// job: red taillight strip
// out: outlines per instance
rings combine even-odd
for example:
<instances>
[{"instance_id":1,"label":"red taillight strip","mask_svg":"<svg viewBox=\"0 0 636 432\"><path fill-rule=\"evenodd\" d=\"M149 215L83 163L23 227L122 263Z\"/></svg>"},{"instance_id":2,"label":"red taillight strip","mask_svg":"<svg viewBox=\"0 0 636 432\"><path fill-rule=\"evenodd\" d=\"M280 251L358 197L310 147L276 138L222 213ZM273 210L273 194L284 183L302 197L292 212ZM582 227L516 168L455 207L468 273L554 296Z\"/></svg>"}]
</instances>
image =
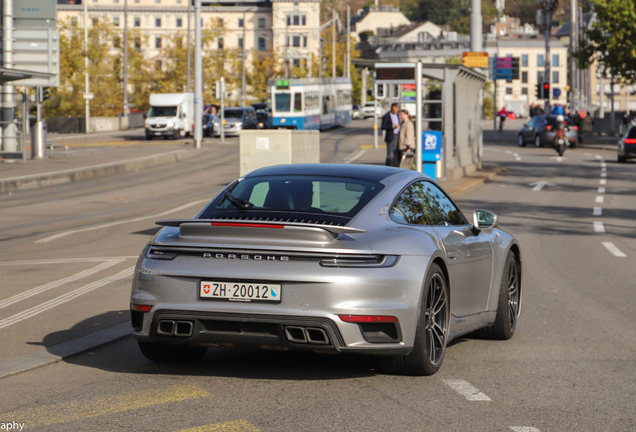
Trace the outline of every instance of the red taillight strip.
<instances>
[{"instance_id":1,"label":"red taillight strip","mask_svg":"<svg viewBox=\"0 0 636 432\"><path fill-rule=\"evenodd\" d=\"M212 221L211 226L219 226L242 227L250 227L269 228L273 228L280 229L285 228L285 225L271 224L244 223L229 223L213 222Z\"/></svg>"},{"instance_id":2,"label":"red taillight strip","mask_svg":"<svg viewBox=\"0 0 636 432\"><path fill-rule=\"evenodd\" d=\"M634 139L626 138L625 140L625 144L636 144L636 139Z\"/></svg>"},{"instance_id":3,"label":"red taillight strip","mask_svg":"<svg viewBox=\"0 0 636 432\"><path fill-rule=\"evenodd\" d=\"M152 305L144 305L134 304L130 304L130 309L133 311L144 312L148 312L152 309Z\"/></svg>"},{"instance_id":4,"label":"red taillight strip","mask_svg":"<svg viewBox=\"0 0 636 432\"><path fill-rule=\"evenodd\" d=\"M553 128L549 125L547 125L546 128L546 130L550 130Z\"/></svg>"},{"instance_id":5,"label":"red taillight strip","mask_svg":"<svg viewBox=\"0 0 636 432\"><path fill-rule=\"evenodd\" d=\"M354 323L391 323L398 322L397 318L393 316L383 316L361 315L338 315L341 320L345 322Z\"/></svg>"}]
</instances>

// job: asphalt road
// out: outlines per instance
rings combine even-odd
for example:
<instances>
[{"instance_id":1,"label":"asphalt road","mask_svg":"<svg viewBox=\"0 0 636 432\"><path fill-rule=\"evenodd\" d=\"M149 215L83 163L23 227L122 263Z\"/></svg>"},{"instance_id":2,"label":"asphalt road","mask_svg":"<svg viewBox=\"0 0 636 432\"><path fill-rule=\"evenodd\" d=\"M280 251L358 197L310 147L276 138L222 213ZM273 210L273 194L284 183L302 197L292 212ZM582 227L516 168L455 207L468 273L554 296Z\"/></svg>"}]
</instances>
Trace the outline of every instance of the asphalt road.
<instances>
[{"instance_id":1,"label":"asphalt road","mask_svg":"<svg viewBox=\"0 0 636 432\"><path fill-rule=\"evenodd\" d=\"M460 197L457 202L466 214L479 207L498 212L502 227L520 239L523 262L524 303L517 333L511 341L496 342L467 337L451 343L441 370L432 377L404 377L381 374L374 359L340 355L214 348L197 365L157 365L146 360L129 337L60 362L0 380L0 422L22 422L27 429L59 431L402 431L636 431L636 355L635 281L632 261L636 256L636 163L617 164L615 152L592 147L569 150L561 160L552 149L522 148L502 142L485 146L484 159L508 168L491 182ZM156 231L155 219L190 217L222 187L238 175L237 145L228 143L189 161L128 174L0 197L0 363L128 320L129 272L143 246ZM322 134L321 162L383 163L383 154L364 150L372 141L368 122L354 122L353 127Z\"/></svg>"}]
</instances>

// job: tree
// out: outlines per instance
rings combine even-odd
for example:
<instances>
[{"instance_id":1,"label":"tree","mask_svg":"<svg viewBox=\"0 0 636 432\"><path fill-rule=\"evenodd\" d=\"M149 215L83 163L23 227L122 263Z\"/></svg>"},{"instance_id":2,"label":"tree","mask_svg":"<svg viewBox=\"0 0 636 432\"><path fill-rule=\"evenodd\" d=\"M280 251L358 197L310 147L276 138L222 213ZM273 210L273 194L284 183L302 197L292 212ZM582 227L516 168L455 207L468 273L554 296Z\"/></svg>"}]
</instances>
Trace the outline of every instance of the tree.
<instances>
[{"instance_id":1,"label":"tree","mask_svg":"<svg viewBox=\"0 0 636 432\"><path fill-rule=\"evenodd\" d=\"M332 68L333 51L332 34L331 29L324 29L322 35L322 39L325 40L322 47L323 61L323 77L329 77L333 76L333 66ZM346 37L340 38L336 37L336 76L341 77L345 76L346 66L345 59L345 55L347 48ZM361 72L352 63L351 70L352 93L353 103L358 104L360 103L362 85ZM351 46L351 56L352 60L360 58L360 51L353 48L356 44L352 39ZM318 70L318 59L314 57L314 70Z\"/></svg>"},{"instance_id":2,"label":"tree","mask_svg":"<svg viewBox=\"0 0 636 432\"><path fill-rule=\"evenodd\" d=\"M586 38L579 42L579 48L574 54L580 68L589 68L594 61L598 61L598 71L602 74L609 73L616 77L619 82L630 84L636 82L636 0L595 0L596 17L591 28L583 30Z\"/></svg>"},{"instance_id":3,"label":"tree","mask_svg":"<svg viewBox=\"0 0 636 432\"><path fill-rule=\"evenodd\" d=\"M268 89L267 87L269 78L278 78L283 77L285 68L282 56L279 52L272 50L268 52L253 52L251 64L248 76L247 83L250 87L252 97L260 102L267 102L268 96Z\"/></svg>"}]
</instances>

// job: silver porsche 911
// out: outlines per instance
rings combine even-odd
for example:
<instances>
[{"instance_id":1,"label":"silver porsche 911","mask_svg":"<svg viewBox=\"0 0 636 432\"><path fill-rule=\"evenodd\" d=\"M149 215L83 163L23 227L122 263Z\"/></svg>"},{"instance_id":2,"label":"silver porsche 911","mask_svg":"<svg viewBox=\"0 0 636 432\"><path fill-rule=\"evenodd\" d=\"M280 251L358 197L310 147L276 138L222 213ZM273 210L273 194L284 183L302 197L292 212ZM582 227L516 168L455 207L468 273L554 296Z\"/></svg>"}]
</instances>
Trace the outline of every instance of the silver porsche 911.
<instances>
[{"instance_id":1,"label":"silver porsche 911","mask_svg":"<svg viewBox=\"0 0 636 432\"><path fill-rule=\"evenodd\" d=\"M246 345L277 349L300 349L380 355L388 373L431 375L439 369L449 340L476 330L493 339L508 339L514 335L521 304L521 256L518 241L498 227L496 214L477 209L469 221L434 181L418 172L382 166L316 164L275 166L259 169L231 183L192 219L158 221L164 228L148 243L139 259L132 286L131 311L133 333L144 356L155 361L193 361L203 357L208 347Z\"/></svg>"}]
</instances>

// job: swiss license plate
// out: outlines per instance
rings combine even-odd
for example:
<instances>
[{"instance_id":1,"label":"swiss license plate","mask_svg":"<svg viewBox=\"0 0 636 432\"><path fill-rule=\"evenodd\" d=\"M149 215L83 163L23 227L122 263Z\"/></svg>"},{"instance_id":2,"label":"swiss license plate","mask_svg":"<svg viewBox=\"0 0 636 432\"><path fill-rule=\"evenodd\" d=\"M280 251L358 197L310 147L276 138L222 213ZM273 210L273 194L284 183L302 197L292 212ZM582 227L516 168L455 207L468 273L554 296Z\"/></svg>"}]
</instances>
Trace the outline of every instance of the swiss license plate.
<instances>
[{"instance_id":1,"label":"swiss license plate","mask_svg":"<svg viewBox=\"0 0 636 432\"><path fill-rule=\"evenodd\" d=\"M155 132L155 135L161 135L161 132Z\"/></svg>"},{"instance_id":2,"label":"swiss license plate","mask_svg":"<svg viewBox=\"0 0 636 432\"><path fill-rule=\"evenodd\" d=\"M227 282L201 281L200 286L200 297L207 299L219 299L242 302L261 301L280 302L281 292L281 284L255 283Z\"/></svg>"}]
</instances>

